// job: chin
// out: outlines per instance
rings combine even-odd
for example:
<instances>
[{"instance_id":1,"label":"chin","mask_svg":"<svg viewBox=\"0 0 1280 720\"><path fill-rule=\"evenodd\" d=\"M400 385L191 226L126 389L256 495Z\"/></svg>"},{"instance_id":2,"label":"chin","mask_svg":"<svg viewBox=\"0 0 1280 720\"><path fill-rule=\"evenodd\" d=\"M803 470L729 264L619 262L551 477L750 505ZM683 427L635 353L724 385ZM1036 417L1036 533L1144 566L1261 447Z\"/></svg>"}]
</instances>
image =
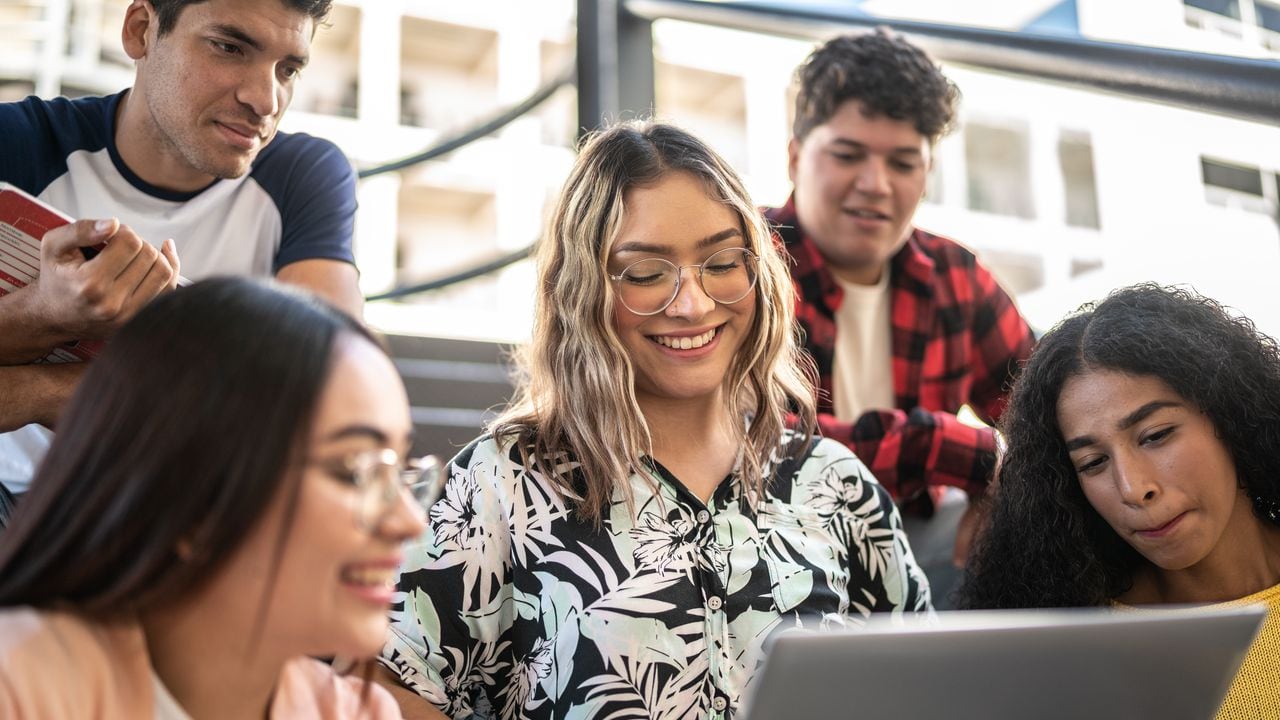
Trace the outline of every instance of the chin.
<instances>
[{"instance_id":1,"label":"chin","mask_svg":"<svg viewBox=\"0 0 1280 720\"><path fill-rule=\"evenodd\" d=\"M368 658L376 656L380 653L386 642L389 625L385 616L378 622L365 622L356 627L352 627L349 632L337 643L334 654L345 657L356 658Z\"/></svg>"},{"instance_id":2,"label":"chin","mask_svg":"<svg viewBox=\"0 0 1280 720\"><path fill-rule=\"evenodd\" d=\"M248 173L252 166L252 158L246 161L232 164L229 163L213 169L207 173L218 178L228 180L236 179L241 177Z\"/></svg>"},{"instance_id":3,"label":"chin","mask_svg":"<svg viewBox=\"0 0 1280 720\"><path fill-rule=\"evenodd\" d=\"M647 393L655 397L664 398L672 400L689 400L716 395L721 388L721 382L703 384L685 384L677 385L663 384L651 385L646 389Z\"/></svg>"},{"instance_id":4,"label":"chin","mask_svg":"<svg viewBox=\"0 0 1280 720\"><path fill-rule=\"evenodd\" d=\"M189 164L200 173L221 179L234 179L244 176L252 168L252 164L258 153L229 152L224 149L207 148L195 156L189 155L187 159Z\"/></svg>"}]
</instances>

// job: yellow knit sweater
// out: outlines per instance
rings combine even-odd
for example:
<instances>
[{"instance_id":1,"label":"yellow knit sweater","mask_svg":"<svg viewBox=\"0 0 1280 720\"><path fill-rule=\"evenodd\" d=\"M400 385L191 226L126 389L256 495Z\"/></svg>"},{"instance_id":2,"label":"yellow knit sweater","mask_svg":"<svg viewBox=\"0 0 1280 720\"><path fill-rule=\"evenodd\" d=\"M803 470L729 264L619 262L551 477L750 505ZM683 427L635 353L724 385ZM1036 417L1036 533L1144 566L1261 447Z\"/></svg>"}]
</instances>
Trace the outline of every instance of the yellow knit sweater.
<instances>
[{"instance_id":1,"label":"yellow knit sweater","mask_svg":"<svg viewBox=\"0 0 1280 720\"><path fill-rule=\"evenodd\" d=\"M1257 603L1266 604L1268 612L1258 635L1251 647L1217 715L1217 720L1252 720L1268 718L1280 718L1280 584L1238 600L1219 604L1212 607L1227 608Z\"/></svg>"},{"instance_id":2,"label":"yellow knit sweater","mask_svg":"<svg viewBox=\"0 0 1280 720\"><path fill-rule=\"evenodd\" d=\"M1217 604L1196 606L1200 608L1232 608L1255 604L1265 604L1268 611L1258 635L1249 650L1216 716L1216 720L1280 720L1280 584L1239 599ZM1113 601L1113 607L1136 611L1136 607ZM1143 606L1150 611L1159 606Z\"/></svg>"}]
</instances>

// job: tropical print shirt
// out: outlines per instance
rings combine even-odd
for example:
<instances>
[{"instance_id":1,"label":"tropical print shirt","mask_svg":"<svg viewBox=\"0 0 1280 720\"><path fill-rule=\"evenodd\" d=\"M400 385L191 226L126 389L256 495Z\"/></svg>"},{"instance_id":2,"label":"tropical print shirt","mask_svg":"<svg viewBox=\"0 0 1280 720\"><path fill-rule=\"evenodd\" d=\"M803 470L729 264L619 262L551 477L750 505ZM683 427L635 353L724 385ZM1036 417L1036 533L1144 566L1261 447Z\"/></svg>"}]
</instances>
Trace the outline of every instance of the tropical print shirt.
<instances>
[{"instance_id":1,"label":"tropical print shirt","mask_svg":"<svg viewBox=\"0 0 1280 720\"><path fill-rule=\"evenodd\" d=\"M763 499L730 474L705 505L660 464L647 460L650 471L629 477L635 514L616 491L598 528L578 520L546 475L523 466L515 442L485 437L468 446L451 462L444 496L431 509L428 531L408 549L392 609L393 626L381 660L406 684L451 717L511 718L729 718L737 711L762 657L762 642L778 628L858 625L871 613L932 613L927 581L915 562L891 498L856 457L840 443L816 439L792 457L774 462ZM559 458L559 468L574 469L571 458Z\"/></svg>"},{"instance_id":2,"label":"tropical print shirt","mask_svg":"<svg viewBox=\"0 0 1280 720\"><path fill-rule=\"evenodd\" d=\"M890 259L891 349L895 407L869 410L850 423L836 418L832 401L837 312L845 295L816 246L799 223L792 196L782 208L765 209L765 215L792 260L792 276L797 292L797 321L803 333L805 350L813 357L819 371L818 413L822 433L851 447L891 493L906 513L932 514L932 501L927 489L953 485L976 497L985 491L995 463L995 439L991 428L973 428L954 415L966 404L987 423L994 424L1003 412L1007 390L1034 345L1034 335L1011 299L972 252L952 240L915 228L904 247Z\"/></svg>"}]
</instances>

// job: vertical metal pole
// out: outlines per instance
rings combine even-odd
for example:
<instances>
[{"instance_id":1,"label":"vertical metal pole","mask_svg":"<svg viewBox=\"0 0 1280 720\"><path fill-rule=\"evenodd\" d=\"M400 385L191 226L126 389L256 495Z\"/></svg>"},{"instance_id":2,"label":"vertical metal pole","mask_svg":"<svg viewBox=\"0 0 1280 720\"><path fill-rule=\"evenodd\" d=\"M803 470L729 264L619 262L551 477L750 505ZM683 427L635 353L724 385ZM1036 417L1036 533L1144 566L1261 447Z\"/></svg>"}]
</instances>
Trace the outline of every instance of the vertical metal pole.
<instances>
[{"instance_id":1,"label":"vertical metal pole","mask_svg":"<svg viewBox=\"0 0 1280 720\"><path fill-rule=\"evenodd\" d=\"M653 40L653 22L627 11L625 0L617 0L619 4L616 16L619 30L619 76L620 112L629 117L649 117L655 113L655 62Z\"/></svg>"},{"instance_id":2,"label":"vertical metal pole","mask_svg":"<svg viewBox=\"0 0 1280 720\"><path fill-rule=\"evenodd\" d=\"M631 14L625 8L624 0L577 0L578 131L580 136L613 120L648 116L654 111L654 64L651 21Z\"/></svg>"}]
</instances>

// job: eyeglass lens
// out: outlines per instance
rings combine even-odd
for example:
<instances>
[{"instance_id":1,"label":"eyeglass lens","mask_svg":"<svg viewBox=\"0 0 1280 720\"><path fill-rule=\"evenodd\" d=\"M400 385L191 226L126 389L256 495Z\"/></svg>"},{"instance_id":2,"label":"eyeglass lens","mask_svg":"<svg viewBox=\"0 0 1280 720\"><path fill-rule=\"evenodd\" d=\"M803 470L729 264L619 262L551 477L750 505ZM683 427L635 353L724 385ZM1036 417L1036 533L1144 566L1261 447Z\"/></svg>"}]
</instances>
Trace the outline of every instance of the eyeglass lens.
<instances>
[{"instance_id":1,"label":"eyeglass lens","mask_svg":"<svg viewBox=\"0 0 1280 720\"><path fill-rule=\"evenodd\" d=\"M359 511L359 521L367 528L374 528L382 522L395 506L403 489L408 489L415 502L421 507L424 514L429 512L431 504L438 498L441 487L441 467L436 457L428 456L410 463L409 467L402 467L392 459L383 457L373 459L357 471L362 491L362 496Z\"/></svg>"},{"instance_id":2,"label":"eyeglass lens","mask_svg":"<svg viewBox=\"0 0 1280 720\"><path fill-rule=\"evenodd\" d=\"M639 314L654 314L666 308L677 295L681 269L669 261L659 258L648 258L629 265L618 277L619 297L627 308ZM756 259L746 248L726 248L713 254L698 266L698 278L704 292L713 300L722 304L732 304L746 296L754 286L757 276Z\"/></svg>"}]
</instances>

